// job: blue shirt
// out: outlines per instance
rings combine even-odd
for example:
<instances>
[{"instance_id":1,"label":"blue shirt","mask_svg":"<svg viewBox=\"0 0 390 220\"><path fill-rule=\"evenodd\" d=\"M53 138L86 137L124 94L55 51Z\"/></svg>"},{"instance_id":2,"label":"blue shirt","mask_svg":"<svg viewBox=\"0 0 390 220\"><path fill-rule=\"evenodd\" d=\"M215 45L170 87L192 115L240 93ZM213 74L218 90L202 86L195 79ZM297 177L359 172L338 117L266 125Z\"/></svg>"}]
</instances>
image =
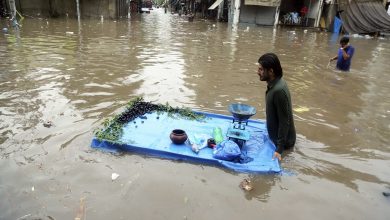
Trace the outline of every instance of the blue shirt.
<instances>
[{"instance_id":1,"label":"blue shirt","mask_svg":"<svg viewBox=\"0 0 390 220\"><path fill-rule=\"evenodd\" d=\"M338 51L338 56L336 68L343 71L348 71L350 70L351 60L353 56L355 48L351 46L349 46L345 48L346 52L349 56L349 58L345 60L343 57L343 52L341 48Z\"/></svg>"}]
</instances>

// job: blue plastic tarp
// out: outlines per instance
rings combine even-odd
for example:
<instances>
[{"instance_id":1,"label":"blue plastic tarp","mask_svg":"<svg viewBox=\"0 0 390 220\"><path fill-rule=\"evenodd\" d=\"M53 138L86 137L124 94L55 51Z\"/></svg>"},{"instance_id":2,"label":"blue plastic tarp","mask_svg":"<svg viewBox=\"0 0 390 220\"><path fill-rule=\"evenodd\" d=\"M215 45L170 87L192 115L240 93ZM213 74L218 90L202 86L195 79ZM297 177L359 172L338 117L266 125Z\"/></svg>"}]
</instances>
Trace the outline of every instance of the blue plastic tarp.
<instances>
[{"instance_id":1,"label":"blue plastic tarp","mask_svg":"<svg viewBox=\"0 0 390 220\"><path fill-rule=\"evenodd\" d=\"M339 33L342 25L342 20L337 17L336 18L335 16L333 33Z\"/></svg>"},{"instance_id":2,"label":"blue plastic tarp","mask_svg":"<svg viewBox=\"0 0 390 220\"><path fill-rule=\"evenodd\" d=\"M281 170L278 160L271 160L276 147L269 138L266 129L265 122L258 120L248 120L248 124L244 129L250 133L250 137L241 148L242 154L250 158L249 163L243 163L220 160L213 157L213 149L207 147L202 149L199 153L193 152L188 144L177 145L172 143L169 137L172 130L177 129L181 129L185 131L189 137L212 137L213 129L217 127L221 128L225 137L228 128L232 126L232 117L228 116L201 112L208 117L204 120L190 120L179 117L172 117L165 113L159 115L155 113L146 114L131 121L124 125L123 130L123 134L120 140L121 144L111 142L94 138L91 145L94 148L100 148L112 151L125 151L171 159L218 166L221 166L237 172L252 173L279 173Z\"/></svg>"}]
</instances>

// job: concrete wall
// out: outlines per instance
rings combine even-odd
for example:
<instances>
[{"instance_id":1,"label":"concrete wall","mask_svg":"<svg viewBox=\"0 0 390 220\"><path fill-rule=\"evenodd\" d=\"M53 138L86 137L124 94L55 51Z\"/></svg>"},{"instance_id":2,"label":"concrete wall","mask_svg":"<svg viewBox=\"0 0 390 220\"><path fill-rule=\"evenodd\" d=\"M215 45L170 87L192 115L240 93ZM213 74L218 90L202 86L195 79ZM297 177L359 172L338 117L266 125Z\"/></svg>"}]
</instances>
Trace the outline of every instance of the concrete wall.
<instances>
[{"instance_id":1,"label":"concrete wall","mask_svg":"<svg viewBox=\"0 0 390 220\"><path fill-rule=\"evenodd\" d=\"M240 19L240 23L248 23L260 25L273 25L275 19L276 7L255 6L247 5L241 5Z\"/></svg>"},{"instance_id":2,"label":"concrete wall","mask_svg":"<svg viewBox=\"0 0 390 220\"><path fill-rule=\"evenodd\" d=\"M81 3L80 8L81 13L80 11L82 17L87 17L100 18L101 15L105 18L115 19L116 17L116 1L114 0L80 0Z\"/></svg>"},{"instance_id":3,"label":"concrete wall","mask_svg":"<svg viewBox=\"0 0 390 220\"><path fill-rule=\"evenodd\" d=\"M80 0L80 13L82 17L82 18L89 17L95 17L97 18L101 16L99 15L104 15L102 16L107 17L109 16L108 9L109 4L109 0Z\"/></svg>"},{"instance_id":4,"label":"concrete wall","mask_svg":"<svg viewBox=\"0 0 390 220\"><path fill-rule=\"evenodd\" d=\"M16 6L18 11L25 15L33 17L62 17L67 16L76 18L77 16L76 0L16 0ZM80 13L82 18L98 18L102 15L107 18L115 19L117 15L116 0L79 0L80 6ZM6 0L8 5L10 0Z\"/></svg>"},{"instance_id":5,"label":"concrete wall","mask_svg":"<svg viewBox=\"0 0 390 220\"><path fill-rule=\"evenodd\" d=\"M62 0L50 0L52 1L51 6L52 4L52 16L59 16L59 17L68 15L70 17L77 17L76 1L74 0L70 0L66 1Z\"/></svg>"},{"instance_id":6,"label":"concrete wall","mask_svg":"<svg viewBox=\"0 0 390 220\"><path fill-rule=\"evenodd\" d=\"M49 16L50 14L50 9L49 0L15 0L15 4L18 11L25 15L34 17L39 16ZM9 1L7 1L7 4L9 4Z\"/></svg>"}]
</instances>

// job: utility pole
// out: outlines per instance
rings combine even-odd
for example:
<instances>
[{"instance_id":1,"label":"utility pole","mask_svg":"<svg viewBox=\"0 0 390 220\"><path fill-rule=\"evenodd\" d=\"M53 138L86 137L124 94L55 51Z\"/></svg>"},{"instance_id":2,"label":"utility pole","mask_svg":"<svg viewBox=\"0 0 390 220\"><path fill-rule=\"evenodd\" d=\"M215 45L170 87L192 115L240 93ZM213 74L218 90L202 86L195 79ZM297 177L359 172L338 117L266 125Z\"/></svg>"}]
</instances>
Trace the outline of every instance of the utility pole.
<instances>
[{"instance_id":1,"label":"utility pole","mask_svg":"<svg viewBox=\"0 0 390 220\"><path fill-rule=\"evenodd\" d=\"M241 4L241 0L234 0L234 9L233 20L233 24L236 25L239 23L240 11Z\"/></svg>"},{"instance_id":2,"label":"utility pole","mask_svg":"<svg viewBox=\"0 0 390 220\"><path fill-rule=\"evenodd\" d=\"M13 27L18 29L19 27L19 26L16 16L16 11L15 0L9 0L9 4L11 13L11 19L10 19L12 23L12 25Z\"/></svg>"},{"instance_id":3,"label":"utility pole","mask_svg":"<svg viewBox=\"0 0 390 220\"><path fill-rule=\"evenodd\" d=\"M79 0L76 0L77 12L78 20L79 26L80 24L80 13Z\"/></svg>"},{"instance_id":4,"label":"utility pole","mask_svg":"<svg viewBox=\"0 0 390 220\"><path fill-rule=\"evenodd\" d=\"M276 11L275 15L274 26L275 27L278 25L279 21L280 9L280 5L276 7Z\"/></svg>"},{"instance_id":5,"label":"utility pole","mask_svg":"<svg viewBox=\"0 0 390 220\"><path fill-rule=\"evenodd\" d=\"M9 4L11 13L11 18L17 17L16 16L16 11L15 0L9 0Z\"/></svg>"}]
</instances>

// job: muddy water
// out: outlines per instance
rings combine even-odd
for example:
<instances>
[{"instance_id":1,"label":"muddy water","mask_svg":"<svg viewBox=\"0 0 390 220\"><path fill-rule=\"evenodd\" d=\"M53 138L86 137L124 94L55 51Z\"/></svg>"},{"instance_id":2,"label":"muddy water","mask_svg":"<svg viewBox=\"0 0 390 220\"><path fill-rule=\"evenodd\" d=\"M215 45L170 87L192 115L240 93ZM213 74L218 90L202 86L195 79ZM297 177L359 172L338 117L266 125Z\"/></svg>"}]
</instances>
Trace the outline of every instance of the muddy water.
<instances>
[{"instance_id":1,"label":"muddy water","mask_svg":"<svg viewBox=\"0 0 390 220\"><path fill-rule=\"evenodd\" d=\"M337 52L338 36L312 30L243 26L233 29L226 24L200 20L190 23L178 17L157 10L129 20L111 21L85 20L80 28L75 20L26 19L19 34L12 31L0 35L0 170L0 219L74 219L77 215L89 219L333 219L388 219L390 199L383 196L382 192L390 192L390 128L389 71L390 39L351 38L351 43L357 48L350 74L333 71L334 63L328 66L328 59ZM218 168L128 154L114 155L89 148L93 132L105 118L119 112L132 97L143 96L146 100L217 113L228 114L227 105L233 102L242 102L257 106L258 112L255 118L264 118L264 101L265 83L258 80L256 63L260 54L271 51L279 54L292 95L298 138L296 148L285 155L281 164L288 175L259 176L234 173ZM254 181L254 190L245 193L238 185L245 177ZM114 181L110 180L112 172L121 175ZM44 127L43 123L49 120L54 124L49 128ZM84 199L84 211L80 203L80 199Z\"/></svg>"}]
</instances>

